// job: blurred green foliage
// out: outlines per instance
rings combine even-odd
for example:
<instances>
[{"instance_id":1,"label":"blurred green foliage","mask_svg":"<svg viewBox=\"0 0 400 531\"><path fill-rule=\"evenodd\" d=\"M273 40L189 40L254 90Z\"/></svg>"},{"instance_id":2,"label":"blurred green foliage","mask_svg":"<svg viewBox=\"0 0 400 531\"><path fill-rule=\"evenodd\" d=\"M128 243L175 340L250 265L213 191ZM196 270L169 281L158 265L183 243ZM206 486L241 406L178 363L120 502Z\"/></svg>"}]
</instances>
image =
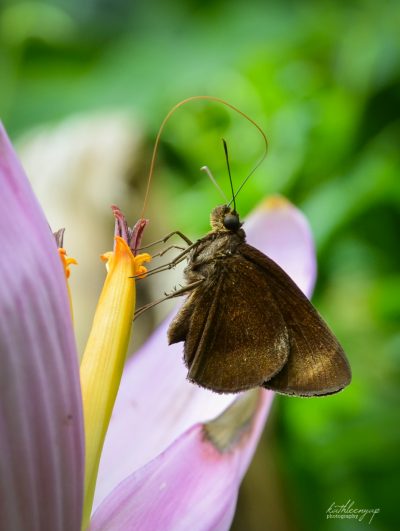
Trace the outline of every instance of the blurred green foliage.
<instances>
[{"instance_id":1,"label":"blurred green foliage","mask_svg":"<svg viewBox=\"0 0 400 531\"><path fill-rule=\"evenodd\" d=\"M266 193L284 193L308 215L318 247L319 279L314 301L343 343L351 362L354 374L352 386L338 396L308 400L277 398L274 419L273 454L283 488L284 504L290 513L286 528L308 530L396 529L400 518L397 502L400 473L399 447L400 343L400 186L399 182L400 84L399 44L400 4L397 0L369 1L237 1L137 2L125 0L56 0L41 2L8 0L0 5L0 113L13 138L39 123L56 122L73 113L95 109L128 108L141 122L150 146L163 116L176 101L197 93L223 97L247 113L265 129L270 142L269 158L250 180L238 199L241 215L246 214ZM207 164L228 192L221 136L228 140L236 186L251 169L262 151L262 141L251 125L227 109L212 103L195 102L178 111L165 130L155 182L169 199L166 211L175 225L190 234L202 234L207 228L209 211L220 198L198 167ZM326 510L332 503L343 504L351 498L357 507L381 509L371 524L349 520L326 520ZM254 524L239 514L235 529L277 529L272 509L249 504Z\"/></svg>"}]
</instances>

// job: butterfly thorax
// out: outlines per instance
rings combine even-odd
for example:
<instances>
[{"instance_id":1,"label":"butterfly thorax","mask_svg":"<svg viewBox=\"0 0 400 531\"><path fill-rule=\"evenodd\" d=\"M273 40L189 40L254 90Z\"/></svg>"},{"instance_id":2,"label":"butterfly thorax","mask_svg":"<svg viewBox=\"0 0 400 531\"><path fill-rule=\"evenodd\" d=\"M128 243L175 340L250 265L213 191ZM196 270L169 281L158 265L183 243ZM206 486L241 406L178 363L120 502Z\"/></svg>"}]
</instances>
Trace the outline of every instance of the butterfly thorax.
<instances>
[{"instance_id":1,"label":"butterfly thorax","mask_svg":"<svg viewBox=\"0 0 400 531\"><path fill-rule=\"evenodd\" d=\"M212 230L204 237L199 240L189 256L189 263L185 270L185 274L187 281L192 282L200 278L212 279L213 275L221 266L224 261L234 257L237 253L238 247L245 242L245 233L241 226L238 215L229 206L223 205L215 208L212 212L210 217Z\"/></svg>"}]
</instances>

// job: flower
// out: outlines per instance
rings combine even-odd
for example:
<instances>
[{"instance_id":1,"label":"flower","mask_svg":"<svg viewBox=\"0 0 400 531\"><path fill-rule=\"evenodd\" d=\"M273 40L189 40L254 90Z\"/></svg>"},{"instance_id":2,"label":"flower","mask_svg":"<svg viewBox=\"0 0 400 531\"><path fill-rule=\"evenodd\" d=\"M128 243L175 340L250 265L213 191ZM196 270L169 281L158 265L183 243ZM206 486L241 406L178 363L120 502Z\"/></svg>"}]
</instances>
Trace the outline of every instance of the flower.
<instances>
[{"instance_id":1,"label":"flower","mask_svg":"<svg viewBox=\"0 0 400 531\"><path fill-rule=\"evenodd\" d=\"M2 252L0 275L3 287L0 302L0 494L0 512L4 529L64 530L73 531L81 528L84 500L84 453L85 443L83 410L86 416L86 457L93 441L87 427L87 403L91 409L90 418L104 419L103 407L111 414L109 402L99 408L101 379L92 378L92 368L82 363L81 370L88 378L80 377L65 275L53 236L2 127L0 131L0 244ZM233 517L239 485L253 454L274 394L260 388L237 396L216 394L199 388L186 381L180 345L166 346L166 321L126 365L104 444L97 481L93 515L89 527L94 530L161 529L228 529ZM311 292L315 274L315 257L308 225L300 213L285 200L276 198L263 203L244 225L249 241L281 264L307 294ZM113 255L107 255L111 271L117 252L130 256L126 238L119 237ZM104 302L104 289L94 318L103 322L113 311ZM104 341L97 342L89 339L87 348L93 356L104 347ZM134 310L134 293L120 294L130 300L130 311ZM96 392L88 391L87 383L91 378ZM108 423L107 418L100 430L102 440ZM122 370L121 355L117 363L119 375ZM112 385L114 396L117 388L113 379ZM109 272L106 283L112 282Z\"/></svg>"}]
</instances>

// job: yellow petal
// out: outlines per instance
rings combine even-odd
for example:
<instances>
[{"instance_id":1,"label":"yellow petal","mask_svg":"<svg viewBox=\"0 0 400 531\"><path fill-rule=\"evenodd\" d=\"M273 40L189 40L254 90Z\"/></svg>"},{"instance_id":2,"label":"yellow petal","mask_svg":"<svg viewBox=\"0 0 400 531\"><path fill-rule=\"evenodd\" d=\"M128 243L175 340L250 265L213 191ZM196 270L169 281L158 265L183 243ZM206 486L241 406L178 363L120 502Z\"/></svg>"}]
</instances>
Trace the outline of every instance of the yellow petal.
<instances>
[{"instance_id":1,"label":"yellow petal","mask_svg":"<svg viewBox=\"0 0 400 531\"><path fill-rule=\"evenodd\" d=\"M142 272L142 262L151 260L149 254L134 257L125 240L117 235L114 252L105 254L102 258L107 261L107 275L95 314L92 327L81 364L80 371L84 415L86 450L85 477L85 492L83 528L87 528L89 524L98 469L103 444L122 375L135 308L135 282L132 277Z\"/></svg>"}]
</instances>

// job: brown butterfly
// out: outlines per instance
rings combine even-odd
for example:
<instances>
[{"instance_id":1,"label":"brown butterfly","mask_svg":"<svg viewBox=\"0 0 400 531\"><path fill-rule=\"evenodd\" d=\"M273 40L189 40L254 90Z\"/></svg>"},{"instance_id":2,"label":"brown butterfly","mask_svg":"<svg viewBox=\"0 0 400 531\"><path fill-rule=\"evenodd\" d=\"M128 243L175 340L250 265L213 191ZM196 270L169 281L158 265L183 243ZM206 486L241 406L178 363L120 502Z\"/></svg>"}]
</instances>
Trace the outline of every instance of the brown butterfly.
<instances>
[{"instance_id":1,"label":"brown butterfly","mask_svg":"<svg viewBox=\"0 0 400 531\"><path fill-rule=\"evenodd\" d=\"M169 327L168 336L170 344L184 341L184 360L188 369L188 379L201 386L220 393L241 391L259 386L290 395L307 396L328 395L338 392L351 382L350 367L342 348L337 340L307 298L286 273L272 260L255 248L246 243L245 233L236 210L222 204L211 212L211 232L191 246L185 277L188 284L180 293L189 292L188 297Z\"/></svg>"}]
</instances>

